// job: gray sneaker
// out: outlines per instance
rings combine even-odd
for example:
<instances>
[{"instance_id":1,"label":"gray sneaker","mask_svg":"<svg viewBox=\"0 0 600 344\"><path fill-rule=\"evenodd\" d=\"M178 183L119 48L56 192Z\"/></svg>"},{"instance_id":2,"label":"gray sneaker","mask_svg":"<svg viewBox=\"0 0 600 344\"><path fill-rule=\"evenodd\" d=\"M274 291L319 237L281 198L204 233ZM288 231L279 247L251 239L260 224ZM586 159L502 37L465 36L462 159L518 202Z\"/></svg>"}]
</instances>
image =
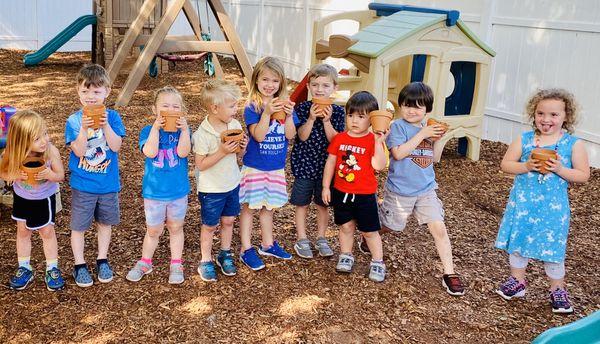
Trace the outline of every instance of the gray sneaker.
<instances>
[{"instance_id":1,"label":"gray sneaker","mask_svg":"<svg viewBox=\"0 0 600 344\"><path fill-rule=\"evenodd\" d=\"M143 261L138 261L135 265L128 273L126 276L126 279L132 282L137 282L141 280L143 276L150 273L153 269L152 265L142 262Z\"/></svg>"},{"instance_id":2,"label":"gray sneaker","mask_svg":"<svg viewBox=\"0 0 600 344\"><path fill-rule=\"evenodd\" d=\"M382 262L373 262L373 260L370 264L370 268L369 279L375 282L383 282L385 278L386 272L385 264Z\"/></svg>"},{"instance_id":3,"label":"gray sneaker","mask_svg":"<svg viewBox=\"0 0 600 344\"><path fill-rule=\"evenodd\" d=\"M294 248L294 249L298 256L303 257L301 258L312 259L313 257L313 253L311 247L311 242L307 239L300 239L295 243Z\"/></svg>"},{"instance_id":4,"label":"gray sneaker","mask_svg":"<svg viewBox=\"0 0 600 344\"><path fill-rule=\"evenodd\" d=\"M350 254L344 254L344 253L339 255L338 263L337 263L336 267L336 271L342 273L350 273L352 270L354 263L354 257Z\"/></svg>"},{"instance_id":5,"label":"gray sneaker","mask_svg":"<svg viewBox=\"0 0 600 344\"><path fill-rule=\"evenodd\" d=\"M181 264L170 264L169 284L180 284L184 282L184 272L183 265Z\"/></svg>"},{"instance_id":6,"label":"gray sneaker","mask_svg":"<svg viewBox=\"0 0 600 344\"><path fill-rule=\"evenodd\" d=\"M330 257L334 255L334 253L329 244L326 238L322 237L321 237L316 240L315 246L319 252L319 255L323 257Z\"/></svg>"}]
</instances>

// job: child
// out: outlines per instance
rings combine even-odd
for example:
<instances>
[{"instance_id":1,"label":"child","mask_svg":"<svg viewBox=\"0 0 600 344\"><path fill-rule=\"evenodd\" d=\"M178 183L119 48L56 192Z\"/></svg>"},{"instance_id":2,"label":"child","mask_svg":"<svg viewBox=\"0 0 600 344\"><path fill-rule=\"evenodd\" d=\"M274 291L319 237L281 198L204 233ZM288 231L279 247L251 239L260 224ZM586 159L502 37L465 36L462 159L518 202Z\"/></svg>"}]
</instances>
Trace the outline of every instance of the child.
<instances>
[{"instance_id":1,"label":"child","mask_svg":"<svg viewBox=\"0 0 600 344\"><path fill-rule=\"evenodd\" d=\"M234 276L237 271L234 261L231 247L234 219L240 213L239 190L241 175L235 152L240 148L238 155L242 157L247 141L245 137L242 142L231 141L221 142L220 136L222 132L232 129L242 129L241 125L234 117L237 113L237 102L241 96L239 88L231 82L215 79L207 82L201 92L200 97L208 114L203 121L193 136L195 159L195 165L198 170L197 179L198 196L201 206L201 260L198 271L203 281L217 281L217 276L212 257L212 247L213 239L217 225L221 222L220 237L220 250L216 259L216 264L220 267L223 274L227 276Z\"/></svg>"},{"instance_id":2,"label":"child","mask_svg":"<svg viewBox=\"0 0 600 344\"><path fill-rule=\"evenodd\" d=\"M98 280L104 284L113 280L113 272L107 258L111 235L111 226L119 223L120 216L119 203L119 192L121 188L119 174L118 154L125 132L125 128L117 111L108 108L100 123L100 128L96 130L92 129L93 119L83 115L82 109L67 118L65 133L66 145L72 147L68 164L71 174L70 181L72 199L71 204L71 242L75 263L73 274L76 284L81 287L89 287L94 283L84 259L84 234L95 218L98 231L98 245L97 268ZM102 66L91 64L80 69L77 76L77 91L81 105L102 105L110 92L110 82L107 72Z\"/></svg>"},{"instance_id":3,"label":"child","mask_svg":"<svg viewBox=\"0 0 600 344\"><path fill-rule=\"evenodd\" d=\"M465 290L459 275L455 273L454 269L451 245L445 224L443 206L436 193L437 186L432 162L439 160L443 146L433 142L432 138L439 138L443 133L444 128L440 125L428 126L423 125L424 117L432 110L434 95L430 87L421 82L414 82L405 86L399 94L398 101L401 118L392 123L390 133L386 143L390 148L391 156L388 177L385 185L383 201L380 208L380 219L383 226L382 233L392 230L399 231L404 230L408 218L411 214L415 215L419 225L426 224L433 238L443 266L442 284L450 295L457 296L464 295Z\"/></svg>"},{"instance_id":4,"label":"child","mask_svg":"<svg viewBox=\"0 0 600 344\"><path fill-rule=\"evenodd\" d=\"M144 199L144 208L147 228L142 247L142 257L128 273L126 279L133 282L141 280L144 275L149 273L153 270L152 258L165 226L165 219L169 234L171 254L169 284L180 284L184 282L184 272L182 262L182 254L184 243L184 235L183 226L188 203L188 194L190 190L188 175L188 161L187 157L191 149L190 134L186 120L184 116L177 119L177 132L167 132L162 128L166 121L161 115L161 111L178 111L184 113L186 109L182 96L178 90L170 86L165 86L155 93L152 111L156 116L153 125L144 127L139 136L139 146L145 157L145 166L142 184L142 195Z\"/></svg>"},{"instance_id":5,"label":"child","mask_svg":"<svg viewBox=\"0 0 600 344\"><path fill-rule=\"evenodd\" d=\"M323 170L328 153L327 148L332 138L339 132L344 132L344 108L335 104L327 107L321 114L310 100L300 104L297 108L297 113L299 121L297 137L291 152L291 169L295 178L290 199L290 203L296 206L295 211L295 220L298 240L294 246L296 253L303 258L313 258L311 243L307 238L306 229L306 220L309 204L314 201L317 211L317 239L315 245L320 255L324 257L332 256L333 252L325 236L329 220L329 212L321 198L321 190ZM327 64L320 64L313 67L308 74L309 79L308 88L312 97L329 98L337 88L337 72L334 67Z\"/></svg>"},{"instance_id":6,"label":"child","mask_svg":"<svg viewBox=\"0 0 600 344\"><path fill-rule=\"evenodd\" d=\"M322 198L326 206L332 203L334 214L334 223L340 226L339 234L340 252L336 270L343 273L350 273L353 267L354 261L352 251L355 228L361 231L372 253L369 278L376 282L382 282L385 278L385 269L381 239L378 232L381 228L378 216L377 203L377 183L375 172L384 169L386 165L386 158L383 144L389 132L374 134L369 131L369 112L379 109L378 104L374 96L364 90L351 96L346 105L346 131L335 136L328 148L328 156L324 169L322 187ZM333 177L333 189L329 189Z\"/></svg>"},{"instance_id":7,"label":"child","mask_svg":"<svg viewBox=\"0 0 600 344\"><path fill-rule=\"evenodd\" d=\"M273 209L282 207L287 201L286 180L284 171L288 141L296 135L297 118L293 110L294 103L285 99L287 81L280 61L272 57L264 57L256 64L252 76L248 102L244 112L244 118L249 134L249 141L246 153L243 158L242 175L240 186L240 202L242 206L240 217L241 261L253 270L259 270L266 267L251 243L251 234L253 215L252 210L259 210L259 219L261 227L262 244L257 251L261 254L287 260L293 258L273 238ZM285 120L271 119L271 115L282 111L285 112Z\"/></svg>"},{"instance_id":8,"label":"child","mask_svg":"<svg viewBox=\"0 0 600 344\"><path fill-rule=\"evenodd\" d=\"M528 102L526 110L534 130L526 132L510 144L501 164L502 171L516 175L503 218L501 222L495 246L509 253L510 277L498 288L497 293L507 300L517 297L524 297L526 288L525 275L529 259L537 259L543 261L550 284L550 299L554 313L572 313L573 309L566 290L564 281L565 269L564 263L570 216L570 210L567 190L569 182L586 182L590 175L589 163L583 141L572 135L573 126L577 119L577 106L572 94L562 89L548 89L536 92ZM559 158L546 161L546 169L551 172L543 175L538 172L543 163L530 157L532 150L538 147L550 148L557 152Z\"/></svg>"},{"instance_id":9,"label":"child","mask_svg":"<svg viewBox=\"0 0 600 344\"><path fill-rule=\"evenodd\" d=\"M15 290L24 290L35 277L30 262L32 231L38 231L42 240L46 263L45 282L48 290L53 291L64 289L64 281L58 266L58 255L57 240L54 227L56 207L56 194L59 188L59 182L64 181L64 171L59 151L49 140L46 126L42 117L33 111L25 110L18 112L11 118L6 147L0 165L0 178L13 183L13 205L12 218L17 221L17 237L16 241L18 261L18 268L14 276L10 278L9 287ZM32 185L27 182L27 174L20 169L25 159L34 157L40 157L44 160L46 165L45 169L35 175L36 184Z\"/></svg>"}]
</instances>

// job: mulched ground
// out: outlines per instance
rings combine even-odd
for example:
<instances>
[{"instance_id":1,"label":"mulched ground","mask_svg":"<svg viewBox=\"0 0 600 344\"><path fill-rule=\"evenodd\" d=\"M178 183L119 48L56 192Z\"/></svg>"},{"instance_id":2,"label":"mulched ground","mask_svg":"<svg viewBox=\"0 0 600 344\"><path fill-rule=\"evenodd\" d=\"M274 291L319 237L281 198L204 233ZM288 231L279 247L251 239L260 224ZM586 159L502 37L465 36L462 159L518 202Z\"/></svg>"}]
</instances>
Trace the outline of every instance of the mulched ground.
<instances>
[{"instance_id":1,"label":"mulched ground","mask_svg":"<svg viewBox=\"0 0 600 344\"><path fill-rule=\"evenodd\" d=\"M137 148L137 136L141 128L152 121L149 108L153 90L168 84L176 86L184 93L190 112L189 122L195 131L203 116L197 94L205 78L198 63L178 64L173 71L156 79L145 77L128 107L120 108L128 133L121 151L123 190L121 194L122 224L114 229L110 257L117 276L112 283L81 290L69 276L66 290L56 293L46 291L42 278L44 260L40 238L34 235L32 259L37 273L35 283L25 291L15 292L0 287L0 342L82 342L86 343L157 342L374 343L526 343L546 329L574 321L600 308L599 242L600 206L597 196L600 186L600 172L594 169L590 183L571 186L570 194L573 217L567 259L568 286L576 309L575 315L559 316L551 314L543 269L538 262L531 269L527 299L507 303L492 292L507 273L506 255L492 247L512 181L499 172L499 162L506 148L503 144L483 141L480 161L474 162L456 155L456 142L447 145L442 162L436 166L441 198L444 203L457 269L464 277L469 289L465 297L457 298L447 295L440 285L441 268L432 239L426 230L411 222L403 233L384 237L384 246L389 275L383 284L372 283L366 277L369 258L357 253L357 270L349 276L335 274L333 259L302 260L296 257L289 263L267 259L267 269L257 273L239 265L239 275L228 279L220 274L218 283L204 283L195 270L200 259L198 202L192 197L185 228L186 282L180 286L168 286L168 236L164 235L155 256L156 271L134 285L123 277L141 254L141 244L145 231L142 199L140 195L144 159ZM53 142L61 152L66 167L68 154L64 141L64 124L67 117L79 107L74 80L77 71L90 57L82 53L56 54L38 67L25 68L21 62L23 52L0 50L0 102L20 108L31 108L45 116ZM10 208L1 206L0 214L0 280L7 281L16 265L14 223L10 218ZM69 237L70 193L66 181L62 187L63 211L58 214L57 230L61 267L67 277L73 269ZM290 250L295 240L293 207L287 206L275 213L276 237ZM91 230L86 239L86 259L93 263L96 250L95 232ZM231 63L225 63L227 79L234 80L246 91L237 68ZM117 81L109 101L113 101L125 80L123 75ZM337 249L336 229L332 223L327 233ZM314 214L310 214L309 225L314 226ZM234 248L239 248L239 240L234 237ZM252 242L259 242L257 232Z\"/></svg>"}]
</instances>

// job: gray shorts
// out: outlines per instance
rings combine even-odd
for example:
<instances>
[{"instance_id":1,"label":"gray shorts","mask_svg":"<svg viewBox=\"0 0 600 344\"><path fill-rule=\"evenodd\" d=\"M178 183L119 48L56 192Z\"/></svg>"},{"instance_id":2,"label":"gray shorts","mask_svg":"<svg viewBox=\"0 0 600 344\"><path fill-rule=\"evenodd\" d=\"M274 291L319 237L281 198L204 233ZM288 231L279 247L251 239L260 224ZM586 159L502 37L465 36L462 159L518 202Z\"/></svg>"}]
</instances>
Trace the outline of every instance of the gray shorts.
<instances>
[{"instance_id":1,"label":"gray shorts","mask_svg":"<svg viewBox=\"0 0 600 344\"><path fill-rule=\"evenodd\" d=\"M73 189L71 191L72 198L71 203L71 229L75 231L84 231L90 228L93 220L104 225L116 225L120 223L119 193L97 194L89 193Z\"/></svg>"},{"instance_id":2,"label":"gray shorts","mask_svg":"<svg viewBox=\"0 0 600 344\"><path fill-rule=\"evenodd\" d=\"M435 190L431 190L421 195L415 196L405 196L399 195L386 189L384 192L384 198L382 203L379 208L379 216L381 225L386 227L394 231L400 231L404 229L410 215L414 214L420 226L421 225L436 221L444 221L444 213L443 206L436 193Z\"/></svg>"}]
</instances>

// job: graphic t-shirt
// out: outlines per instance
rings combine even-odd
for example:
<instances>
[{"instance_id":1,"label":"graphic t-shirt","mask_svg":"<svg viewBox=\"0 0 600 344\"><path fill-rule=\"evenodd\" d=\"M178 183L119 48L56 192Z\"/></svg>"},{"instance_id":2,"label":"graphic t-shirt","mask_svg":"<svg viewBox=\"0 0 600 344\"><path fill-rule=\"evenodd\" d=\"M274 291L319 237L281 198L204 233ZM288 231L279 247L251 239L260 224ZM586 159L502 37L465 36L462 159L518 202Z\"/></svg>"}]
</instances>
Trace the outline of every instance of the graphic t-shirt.
<instances>
[{"instance_id":1,"label":"graphic t-shirt","mask_svg":"<svg viewBox=\"0 0 600 344\"><path fill-rule=\"evenodd\" d=\"M187 157L181 159L177 154L177 147L181 132L179 129L175 132L166 132L161 128L159 134L158 155L153 158L145 157L145 166L142 184L142 194L143 198L163 201L170 201L178 199L187 195L190 190L189 178L187 173L188 167L188 161ZM152 126L146 126L141 131L139 137L139 147L141 151L148 140Z\"/></svg>"},{"instance_id":2,"label":"graphic t-shirt","mask_svg":"<svg viewBox=\"0 0 600 344\"><path fill-rule=\"evenodd\" d=\"M267 134L262 142L257 142L250 134L246 153L243 158L243 165L263 171L269 171L278 170L284 168L285 164L288 145L288 141L285 135L285 130L284 123L277 120L271 120ZM253 105L247 105L244 111L244 120L248 129L250 125L259 123L262 111L256 112ZM298 124L298 119L296 113L292 113L294 124Z\"/></svg>"},{"instance_id":3,"label":"graphic t-shirt","mask_svg":"<svg viewBox=\"0 0 600 344\"><path fill-rule=\"evenodd\" d=\"M405 196L416 196L437 188L433 166L433 143L429 138L421 142L411 153L410 155L400 160L390 159L389 171L386 183L386 188L395 193ZM391 149L405 143L417 134L422 128L413 125L402 119L393 122L391 126L390 133L386 141L388 147Z\"/></svg>"},{"instance_id":4,"label":"graphic t-shirt","mask_svg":"<svg viewBox=\"0 0 600 344\"><path fill-rule=\"evenodd\" d=\"M76 156L73 151L70 152L69 163L69 170L71 171L70 186L77 190L90 193L103 194L115 192L119 192L121 188L119 174L118 153L111 150L108 145L102 128L95 130L88 127L87 134L86 152L81 158ZM67 145L74 141L77 137L81 128L82 116L82 109L70 115L67 120L65 131L65 140ZM108 123L117 136L125 137L125 128L118 112L111 109L107 109L107 117Z\"/></svg>"},{"instance_id":5,"label":"graphic t-shirt","mask_svg":"<svg viewBox=\"0 0 600 344\"><path fill-rule=\"evenodd\" d=\"M374 154L375 136L370 131L367 135L360 137L352 137L347 132L336 134L328 148L328 153L336 156L336 163L333 181L333 186L338 190L346 193L357 194L374 194L377 190L377 183L374 169L371 161Z\"/></svg>"}]
</instances>

